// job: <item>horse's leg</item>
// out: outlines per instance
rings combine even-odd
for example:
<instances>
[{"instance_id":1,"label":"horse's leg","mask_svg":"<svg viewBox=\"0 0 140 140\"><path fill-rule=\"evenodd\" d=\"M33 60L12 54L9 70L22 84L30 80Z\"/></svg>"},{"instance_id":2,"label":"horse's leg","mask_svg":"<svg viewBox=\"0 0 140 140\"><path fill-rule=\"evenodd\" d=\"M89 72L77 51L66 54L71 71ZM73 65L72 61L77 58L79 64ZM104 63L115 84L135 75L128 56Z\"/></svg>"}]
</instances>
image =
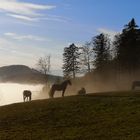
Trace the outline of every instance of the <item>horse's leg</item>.
<instances>
[{"instance_id":1,"label":"horse's leg","mask_svg":"<svg viewBox=\"0 0 140 140\"><path fill-rule=\"evenodd\" d=\"M23 96L23 99L25 103L26 96Z\"/></svg>"},{"instance_id":2,"label":"horse's leg","mask_svg":"<svg viewBox=\"0 0 140 140\"><path fill-rule=\"evenodd\" d=\"M62 97L64 97L64 94L66 89L65 88L62 92Z\"/></svg>"},{"instance_id":3,"label":"horse's leg","mask_svg":"<svg viewBox=\"0 0 140 140\"><path fill-rule=\"evenodd\" d=\"M51 95L53 99L55 91L55 90L53 88Z\"/></svg>"},{"instance_id":4,"label":"horse's leg","mask_svg":"<svg viewBox=\"0 0 140 140\"><path fill-rule=\"evenodd\" d=\"M29 99L31 102L31 96L30 94Z\"/></svg>"}]
</instances>

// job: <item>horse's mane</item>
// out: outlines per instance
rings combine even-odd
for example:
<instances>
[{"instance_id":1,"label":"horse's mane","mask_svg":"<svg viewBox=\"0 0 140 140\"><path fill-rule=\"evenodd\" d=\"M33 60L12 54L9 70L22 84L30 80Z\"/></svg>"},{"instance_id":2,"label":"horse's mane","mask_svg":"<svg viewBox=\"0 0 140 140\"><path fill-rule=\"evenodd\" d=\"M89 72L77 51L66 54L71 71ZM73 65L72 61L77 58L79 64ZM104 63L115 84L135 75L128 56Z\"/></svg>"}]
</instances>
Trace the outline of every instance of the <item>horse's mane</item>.
<instances>
[{"instance_id":1,"label":"horse's mane","mask_svg":"<svg viewBox=\"0 0 140 140\"><path fill-rule=\"evenodd\" d=\"M70 80L68 78L66 81L65 79L62 83L62 84L70 82Z\"/></svg>"}]
</instances>

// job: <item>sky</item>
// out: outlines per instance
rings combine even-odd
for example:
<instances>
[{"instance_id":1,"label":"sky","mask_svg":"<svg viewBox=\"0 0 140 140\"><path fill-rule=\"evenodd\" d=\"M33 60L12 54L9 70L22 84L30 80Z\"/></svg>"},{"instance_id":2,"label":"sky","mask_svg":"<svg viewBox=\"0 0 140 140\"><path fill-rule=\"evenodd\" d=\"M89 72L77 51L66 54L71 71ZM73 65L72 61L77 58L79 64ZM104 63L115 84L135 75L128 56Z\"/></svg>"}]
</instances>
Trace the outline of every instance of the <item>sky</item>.
<instances>
[{"instance_id":1,"label":"sky","mask_svg":"<svg viewBox=\"0 0 140 140\"><path fill-rule=\"evenodd\" d=\"M51 55L51 73L57 75L62 75L63 51L64 47L68 47L72 43L79 45L81 45L88 41L94 36L100 33L108 33L111 37L122 30L123 26L129 22L133 18L135 18L137 25L140 25L140 21L139 10L140 1L136 0L132 1L133 0L0 0L0 61L0 66L21 64L26 65L33 68L36 68L36 64L38 59L47 55Z\"/></svg>"}]
</instances>

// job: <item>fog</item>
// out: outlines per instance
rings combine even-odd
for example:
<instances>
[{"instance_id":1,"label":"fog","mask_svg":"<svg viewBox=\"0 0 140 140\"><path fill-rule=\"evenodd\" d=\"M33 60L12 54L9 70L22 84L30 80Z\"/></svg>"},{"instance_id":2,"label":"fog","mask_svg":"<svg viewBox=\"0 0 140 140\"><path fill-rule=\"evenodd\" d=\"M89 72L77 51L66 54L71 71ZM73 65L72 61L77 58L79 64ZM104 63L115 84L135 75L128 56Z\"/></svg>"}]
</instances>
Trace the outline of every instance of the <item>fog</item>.
<instances>
[{"instance_id":1,"label":"fog","mask_svg":"<svg viewBox=\"0 0 140 140\"><path fill-rule=\"evenodd\" d=\"M23 90L30 90L32 93L32 100L47 98L48 98L48 94L46 93L45 97L44 95L43 97L41 93L43 85L31 85L21 84L5 83L1 83L0 86L0 106L10 104L19 102L23 102Z\"/></svg>"},{"instance_id":2,"label":"fog","mask_svg":"<svg viewBox=\"0 0 140 140\"><path fill-rule=\"evenodd\" d=\"M105 91L114 91L131 90L132 82L136 80L140 79L140 76L138 75L132 78L129 76L125 74L122 74L119 78L119 80L117 79L114 80L114 78L108 77L108 79L102 80L98 77L97 78L95 74L93 77L92 73L90 74L85 76L81 78L77 78L72 80L72 86L68 86L66 90L65 96L74 95L76 95L81 88L83 87L86 89L86 93L107 92ZM23 102L23 90L30 90L32 93L32 100L45 99L49 98L48 93L52 84L42 85L41 84L35 85L23 84L5 83L1 83L0 86L0 106L10 104L19 102ZM56 91L54 97L60 97L62 96L62 92L60 91Z\"/></svg>"},{"instance_id":3,"label":"fog","mask_svg":"<svg viewBox=\"0 0 140 140\"><path fill-rule=\"evenodd\" d=\"M77 94L79 90L83 87L86 89L86 93L95 93L106 92L127 91L131 91L132 87L133 80L134 81L140 81L140 71L136 72L135 71L135 76L133 73L133 75L129 73L125 72L126 73L119 73L119 75L118 75L110 70L109 73L110 74L105 75L106 73L103 75L98 75L92 72L87 74L83 77L80 77L72 80L72 86L69 86L66 91L66 95L71 94L75 95L76 94ZM140 86L139 86L135 88L137 89L135 90L140 90Z\"/></svg>"}]
</instances>

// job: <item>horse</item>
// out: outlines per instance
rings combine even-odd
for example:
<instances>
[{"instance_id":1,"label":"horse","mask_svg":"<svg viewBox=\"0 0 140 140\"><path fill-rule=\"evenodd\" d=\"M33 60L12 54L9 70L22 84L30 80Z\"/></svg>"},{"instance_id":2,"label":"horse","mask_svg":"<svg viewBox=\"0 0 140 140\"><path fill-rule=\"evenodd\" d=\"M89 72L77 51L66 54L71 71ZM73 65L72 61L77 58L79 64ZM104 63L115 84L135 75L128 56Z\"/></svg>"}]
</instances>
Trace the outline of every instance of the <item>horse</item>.
<instances>
[{"instance_id":1,"label":"horse","mask_svg":"<svg viewBox=\"0 0 140 140\"><path fill-rule=\"evenodd\" d=\"M24 103L27 98L27 101L31 101L31 96L32 94L30 90L24 90L23 93L23 97Z\"/></svg>"},{"instance_id":2,"label":"horse","mask_svg":"<svg viewBox=\"0 0 140 140\"><path fill-rule=\"evenodd\" d=\"M52 98L53 98L55 91L62 91L62 97L64 97L64 94L67 87L67 85L72 85L71 81L70 80L66 80L60 84L53 84L49 92L49 96Z\"/></svg>"},{"instance_id":3,"label":"horse","mask_svg":"<svg viewBox=\"0 0 140 140\"><path fill-rule=\"evenodd\" d=\"M83 87L78 91L78 95L86 95L86 91L84 87Z\"/></svg>"},{"instance_id":4,"label":"horse","mask_svg":"<svg viewBox=\"0 0 140 140\"><path fill-rule=\"evenodd\" d=\"M135 90L135 88L139 86L140 88L140 81L133 81L132 86L132 88L130 89Z\"/></svg>"}]
</instances>

